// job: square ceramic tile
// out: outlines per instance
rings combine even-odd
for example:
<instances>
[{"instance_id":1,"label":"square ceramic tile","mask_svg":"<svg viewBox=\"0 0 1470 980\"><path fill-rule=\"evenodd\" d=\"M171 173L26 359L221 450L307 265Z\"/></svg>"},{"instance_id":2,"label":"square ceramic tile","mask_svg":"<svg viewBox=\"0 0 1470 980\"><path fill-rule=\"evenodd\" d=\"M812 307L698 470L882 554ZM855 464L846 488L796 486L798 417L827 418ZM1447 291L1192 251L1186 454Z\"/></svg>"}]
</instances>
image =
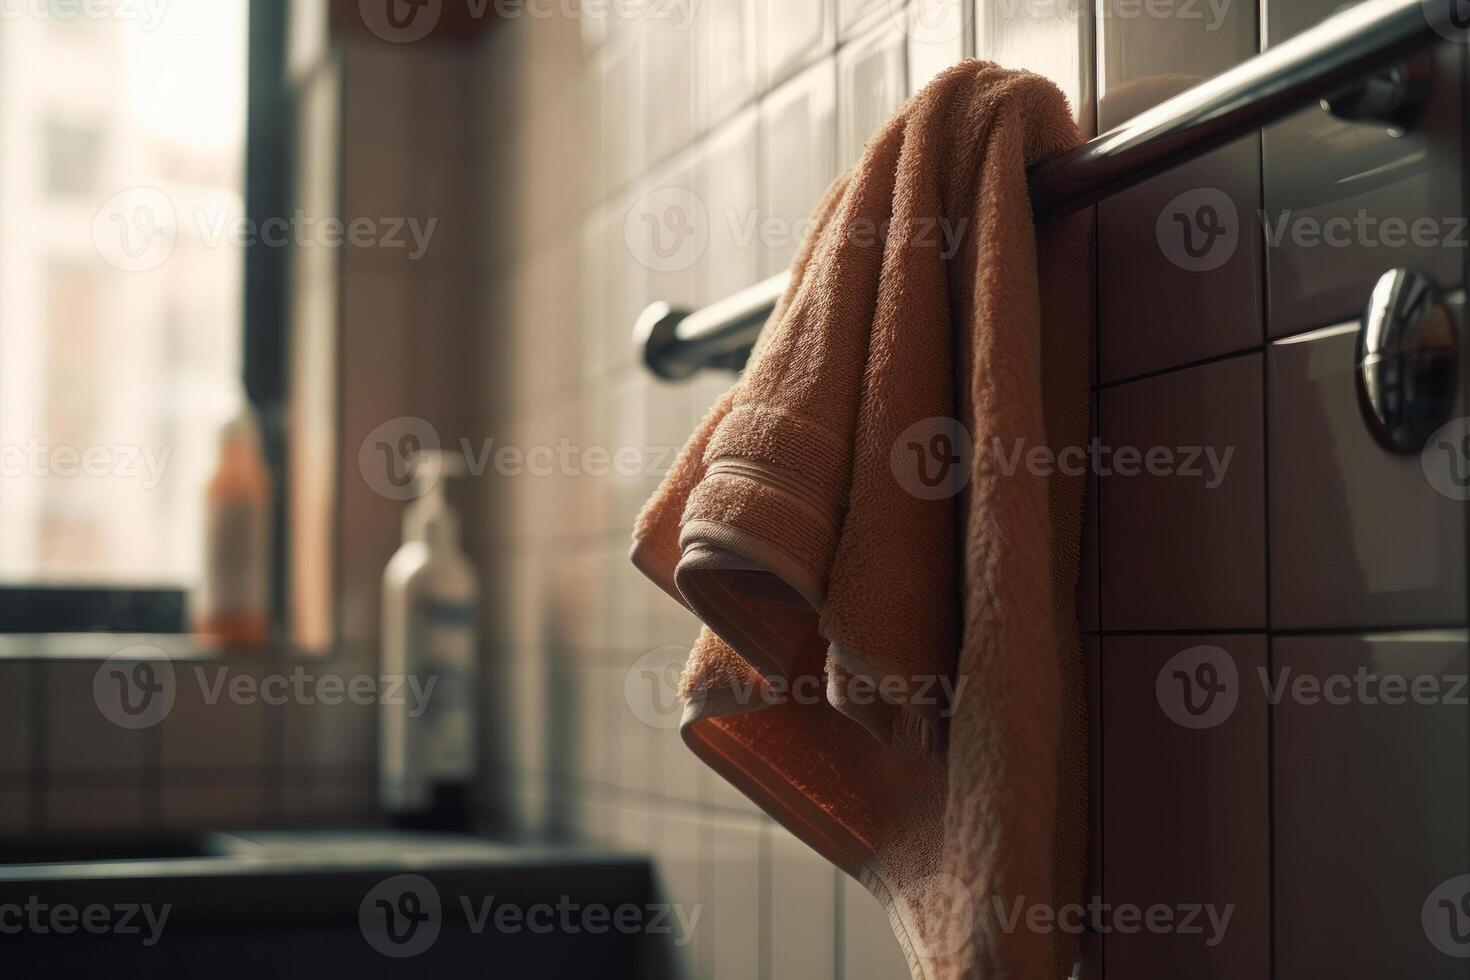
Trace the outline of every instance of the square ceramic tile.
<instances>
[{"instance_id":1,"label":"square ceramic tile","mask_svg":"<svg viewBox=\"0 0 1470 980\"><path fill-rule=\"evenodd\" d=\"M754 284L760 277L762 268L764 224L758 188L757 113L753 107L725 123L702 144L698 167L698 191L708 216L709 236L707 251L700 266L703 282L700 295L712 301Z\"/></svg>"},{"instance_id":2,"label":"square ceramic tile","mask_svg":"<svg viewBox=\"0 0 1470 980\"><path fill-rule=\"evenodd\" d=\"M628 209L626 201L619 201L595 213L601 245L607 266L600 301L604 306L607 353L603 363L611 370L632 365L637 355L632 338L633 325L636 318L649 301L648 269L636 260L628 238L630 227L626 219Z\"/></svg>"},{"instance_id":3,"label":"square ceramic tile","mask_svg":"<svg viewBox=\"0 0 1470 980\"><path fill-rule=\"evenodd\" d=\"M1085 696L1088 719L1088 798L1087 871L1083 895L1100 895L1104 894L1103 855L1106 827L1103 819L1105 786L1102 683L1101 637L1085 636L1082 641L1085 675ZM1089 931L1081 939L1079 954L1082 968L1079 976L1091 980L1102 977L1105 937L1099 932Z\"/></svg>"},{"instance_id":4,"label":"square ceramic tile","mask_svg":"<svg viewBox=\"0 0 1470 980\"><path fill-rule=\"evenodd\" d=\"M199 829L222 829L260 826L265 818L265 797L263 784L215 786L195 786L173 785L166 779L159 798L159 821L164 827Z\"/></svg>"},{"instance_id":5,"label":"square ceramic tile","mask_svg":"<svg viewBox=\"0 0 1470 980\"><path fill-rule=\"evenodd\" d=\"M557 641L565 646L569 659L577 661L605 654L614 642L608 631L609 615L609 598L606 580L603 574L604 560L598 550L567 544L552 560L555 603L559 614L555 626Z\"/></svg>"},{"instance_id":6,"label":"square ceramic tile","mask_svg":"<svg viewBox=\"0 0 1470 980\"><path fill-rule=\"evenodd\" d=\"M1107 199L1098 208L1098 261L1100 376L1105 383L1258 345L1263 337L1261 249L1255 218L1260 206L1259 140L1252 136ZM1258 13L1253 5L1229 4L1199 10L1197 16L1142 16L1121 0L1108 0L1098 24L1102 92L1098 108L1100 130L1110 130L1150 107L1255 54Z\"/></svg>"},{"instance_id":7,"label":"square ceramic tile","mask_svg":"<svg viewBox=\"0 0 1470 980\"><path fill-rule=\"evenodd\" d=\"M28 833L31 829L31 795L26 789L2 789L0 793L0 836L18 836Z\"/></svg>"},{"instance_id":8,"label":"square ceramic tile","mask_svg":"<svg viewBox=\"0 0 1470 980\"><path fill-rule=\"evenodd\" d=\"M1267 661L1264 636L1196 636L1104 637L1102 666L1103 846L1104 901L1120 916L1161 904L1170 911L1158 926L1126 931L1120 917L1103 937L1106 974L1115 977L1217 976L1260 977L1268 975L1270 887L1267 700L1258 678Z\"/></svg>"},{"instance_id":9,"label":"square ceramic tile","mask_svg":"<svg viewBox=\"0 0 1470 980\"><path fill-rule=\"evenodd\" d=\"M1263 340L1260 238L1252 232L1253 216L1259 208L1259 145L1250 137L1109 198L1098 206L1098 333L1100 381L1110 382L1253 347Z\"/></svg>"},{"instance_id":10,"label":"square ceramic tile","mask_svg":"<svg viewBox=\"0 0 1470 980\"><path fill-rule=\"evenodd\" d=\"M906 44L907 36L902 24L885 20L874 25L867 33L843 46L837 55L838 91L838 165L844 169L856 163L862 156L866 142L899 108L907 96Z\"/></svg>"},{"instance_id":11,"label":"square ceramic tile","mask_svg":"<svg viewBox=\"0 0 1470 980\"><path fill-rule=\"evenodd\" d=\"M355 703L348 698L332 705L326 698L319 698L304 707L309 716L310 748L308 756L295 761L308 766L331 769L346 778L349 773L371 771L376 764L377 752L377 718L375 705ZM342 665L336 673L347 678L370 672L364 665ZM324 668L324 672L333 672L332 668Z\"/></svg>"},{"instance_id":12,"label":"square ceramic tile","mask_svg":"<svg viewBox=\"0 0 1470 980\"><path fill-rule=\"evenodd\" d=\"M620 242L621 228L611 226L609 211L596 211L584 221L581 236L579 262L577 322L581 332L578 343L581 365L580 384L586 386L607 371L614 363L613 337L616 315L608 303L609 285L614 259L610 252L616 251ZM618 326L631 331L631 318ZM618 352L626 359L630 351Z\"/></svg>"},{"instance_id":13,"label":"square ceramic tile","mask_svg":"<svg viewBox=\"0 0 1470 980\"><path fill-rule=\"evenodd\" d=\"M618 769L611 783L621 789L641 793L653 791L663 780L662 751L670 733L676 730L679 710L668 667L655 662L631 665L624 681L627 694L622 705L616 706L614 733L619 742L616 754Z\"/></svg>"},{"instance_id":14,"label":"square ceramic tile","mask_svg":"<svg viewBox=\"0 0 1470 980\"><path fill-rule=\"evenodd\" d=\"M808 218L839 170L836 158L836 62L827 57L767 96L760 105L760 183L764 196L765 226L762 239L766 249L763 272L768 275L787 269L808 229Z\"/></svg>"},{"instance_id":15,"label":"square ceramic tile","mask_svg":"<svg viewBox=\"0 0 1470 980\"><path fill-rule=\"evenodd\" d=\"M756 804L726 780L711 769L701 766L700 777L700 801L707 806L754 815L763 813Z\"/></svg>"},{"instance_id":16,"label":"square ceramic tile","mask_svg":"<svg viewBox=\"0 0 1470 980\"><path fill-rule=\"evenodd\" d=\"M836 16L839 41L850 37L883 12L893 10L895 16L904 16L902 8L904 0L837 0Z\"/></svg>"},{"instance_id":17,"label":"square ceramic tile","mask_svg":"<svg viewBox=\"0 0 1470 980\"><path fill-rule=\"evenodd\" d=\"M653 828L651 855L653 859L658 901L671 906L669 921L672 931L664 945L673 962L675 976L696 977L702 948L712 940L715 921L701 867L701 825L696 820L669 813L661 813L650 817Z\"/></svg>"},{"instance_id":18,"label":"square ceramic tile","mask_svg":"<svg viewBox=\"0 0 1470 980\"><path fill-rule=\"evenodd\" d=\"M1270 496L1272 621L1279 628L1336 628L1462 624L1466 621L1465 503L1438 492L1426 473L1425 462L1436 463L1459 448L1428 446L1425 457L1389 454L1372 438L1363 421L1356 389L1356 323L1276 342L1269 349L1271 431Z\"/></svg>"},{"instance_id":19,"label":"square ceramic tile","mask_svg":"<svg viewBox=\"0 0 1470 980\"><path fill-rule=\"evenodd\" d=\"M768 835L771 908L770 917L771 980L804 980L834 977L836 948L836 898L840 874L831 864L785 830L771 824L764 831Z\"/></svg>"},{"instance_id":20,"label":"square ceramic tile","mask_svg":"<svg viewBox=\"0 0 1470 980\"><path fill-rule=\"evenodd\" d=\"M913 0L907 9L909 35L907 64L910 93L916 93L941 72L964 59L968 30L967 18L968 0Z\"/></svg>"},{"instance_id":21,"label":"square ceramic tile","mask_svg":"<svg viewBox=\"0 0 1470 980\"><path fill-rule=\"evenodd\" d=\"M683 9L673 4L653 4L647 6L639 19L639 28L643 34L643 122L649 163L657 163L688 143L696 131L695 54L696 33Z\"/></svg>"},{"instance_id":22,"label":"square ceramic tile","mask_svg":"<svg viewBox=\"0 0 1470 980\"><path fill-rule=\"evenodd\" d=\"M697 150L692 150L639 180L632 194L622 206L621 214L624 248L639 271L644 294L636 305L640 311L652 302L663 301L676 308L693 309L701 305L700 287L703 281L712 230L709 208L702 197L694 165Z\"/></svg>"},{"instance_id":23,"label":"square ceramic tile","mask_svg":"<svg viewBox=\"0 0 1470 980\"><path fill-rule=\"evenodd\" d=\"M696 804L700 799L702 778L705 773L705 765L685 744L677 727L660 731L662 772L661 792L666 797Z\"/></svg>"},{"instance_id":24,"label":"square ceramic tile","mask_svg":"<svg viewBox=\"0 0 1470 980\"><path fill-rule=\"evenodd\" d=\"M0 661L0 774L15 774L27 772L31 767L32 742L31 735L32 718L31 705L35 698L33 687L34 672L32 664L26 661Z\"/></svg>"},{"instance_id":25,"label":"square ceramic tile","mask_svg":"<svg viewBox=\"0 0 1470 980\"><path fill-rule=\"evenodd\" d=\"M753 821L740 823L708 820L702 823L704 854L710 884L708 890L709 942L704 948L710 953L705 959L707 975L716 980L747 980L760 974L762 884L759 824Z\"/></svg>"},{"instance_id":26,"label":"square ceramic tile","mask_svg":"<svg viewBox=\"0 0 1470 980\"><path fill-rule=\"evenodd\" d=\"M753 97L759 85L760 43L763 38L760 21L761 0L722 0L722 2L701 4L695 7L696 59L695 69L701 119L706 128L716 124Z\"/></svg>"},{"instance_id":27,"label":"square ceramic tile","mask_svg":"<svg viewBox=\"0 0 1470 980\"><path fill-rule=\"evenodd\" d=\"M162 765L167 769L258 768L265 764L266 697L291 699L296 696L290 673L276 668L247 666L223 660L175 665L178 689L171 712L161 725ZM310 698L312 686L302 686Z\"/></svg>"},{"instance_id":28,"label":"square ceramic tile","mask_svg":"<svg viewBox=\"0 0 1470 980\"><path fill-rule=\"evenodd\" d=\"M145 824L144 791L139 787L53 787L44 794L45 829L48 833L69 834L112 834L140 830Z\"/></svg>"},{"instance_id":29,"label":"square ceramic tile","mask_svg":"<svg viewBox=\"0 0 1470 980\"><path fill-rule=\"evenodd\" d=\"M1274 640L1273 682L1283 693L1275 713L1275 976L1285 980L1301 977L1369 977L1464 978L1470 943L1465 934L1465 897L1470 888L1470 849L1465 832L1470 810L1465 774L1470 763L1470 725L1463 698L1469 664L1465 632L1354 636L1281 637Z\"/></svg>"},{"instance_id":30,"label":"square ceramic tile","mask_svg":"<svg viewBox=\"0 0 1470 980\"><path fill-rule=\"evenodd\" d=\"M622 852L645 855L651 852L657 830L654 816L640 805L620 807L612 825L615 835L610 845L615 849ZM707 906L704 915L710 915L709 910Z\"/></svg>"},{"instance_id":31,"label":"square ceramic tile","mask_svg":"<svg viewBox=\"0 0 1470 980\"><path fill-rule=\"evenodd\" d=\"M576 274L579 255L576 240L569 235L549 242L527 254L517 268L511 283L514 293L510 313L516 329L514 340L515 389L519 405L557 406L576 391L580 375L580 362L571 349L576 341L578 308L576 291L567 287L567 276ZM445 441L457 440L457 435L445 435ZM631 321L625 328L631 332Z\"/></svg>"},{"instance_id":32,"label":"square ceramic tile","mask_svg":"<svg viewBox=\"0 0 1470 980\"><path fill-rule=\"evenodd\" d=\"M617 191L647 166L646 123L642 109L644 78L642 68L646 40L641 31L631 30L628 35L604 46L597 55L598 87L598 156L603 165L595 170L606 175L603 189L607 192Z\"/></svg>"},{"instance_id":33,"label":"square ceramic tile","mask_svg":"<svg viewBox=\"0 0 1470 980\"><path fill-rule=\"evenodd\" d=\"M608 773L614 769L614 757L610 756L609 747L615 741L606 737L608 721L605 716L610 705L603 693L605 687L611 680L613 672L605 667L589 667L556 673L554 682L557 686L568 685L564 701L569 710L564 714L559 710L551 716L571 758L564 760L564 767L576 783L569 783L577 793L586 792L591 785L606 781Z\"/></svg>"},{"instance_id":34,"label":"square ceramic tile","mask_svg":"<svg viewBox=\"0 0 1470 980\"><path fill-rule=\"evenodd\" d=\"M46 740L43 756L50 771L100 771L141 774L147 745L156 744L155 724L167 713L168 696L179 687L178 665L143 666L151 661L51 661L36 667L44 672L46 699Z\"/></svg>"},{"instance_id":35,"label":"square ceramic tile","mask_svg":"<svg viewBox=\"0 0 1470 980\"><path fill-rule=\"evenodd\" d=\"M1052 80L1066 96L1084 138L1093 135L1097 126L1093 3L1011 2L1004 0L975 0L974 19L975 57L995 62L1008 68L1029 70Z\"/></svg>"},{"instance_id":36,"label":"square ceramic tile","mask_svg":"<svg viewBox=\"0 0 1470 980\"><path fill-rule=\"evenodd\" d=\"M369 825L380 819L377 803L375 782L369 777L345 782L330 772L320 772L305 780L290 779L283 788L284 820L291 826L325 827L360 826Z\"/></svg>"},{"instance_id":37,"label":"square ceramic tile","mask_svg":"<svg viewBox=\"0 0 1470 980\"><path fill-rule=\"evenodd\" d=\"M1428 105L1422 118L1398 137L1382 126L1341 121L1315 105L1263 131L1264 187L1269 293L1268 327L1272 336L1282 336L1360 316L1377 276L1393 267L1418 267L1449 289L1464 282L1464 251L1470 239L1465 227L1462 178L1464 49L1454 44L1434 47ZM1271 46L1284 41L1339 8L1335 0L1268 0L1265 21Z\"/></svg>"},{"instance_id":38,"label":"square ceramic tile","mask_svg":"<svg viewBox=\"0 0 1470 980\"><path fill-rule=\"evenodd\" d=\"M840 885L842 980L900 980L911 975L908 964L885 912L876 899L855 880L845 874L839 874Z\"/></svg>"},{"instance_id":39,"label":"square ceramic tile","mask_svg":"<svg viewBox=\"0 0 1470 980\"><path fill-rule=\"evenodd\" d=\"M1102 624L1107 630L1249 628L1265 626L1265 506L1261 356L1252 354L1107 388L1100 395L1100 446L1095 454L1099 475Z\"/></svg>"},{"instance_id":40,"label":"square ceramic tile","mask_svg":"<svg viewBox=\"0 0 1470 980\"><path fill-rule=\"evenodd\" d=\"M769 86L777 85L796 71L830 51L835 42L835 0L757 0L760 7L764 30L763 47L766 81Z\"/></svg>"}]
</instances>

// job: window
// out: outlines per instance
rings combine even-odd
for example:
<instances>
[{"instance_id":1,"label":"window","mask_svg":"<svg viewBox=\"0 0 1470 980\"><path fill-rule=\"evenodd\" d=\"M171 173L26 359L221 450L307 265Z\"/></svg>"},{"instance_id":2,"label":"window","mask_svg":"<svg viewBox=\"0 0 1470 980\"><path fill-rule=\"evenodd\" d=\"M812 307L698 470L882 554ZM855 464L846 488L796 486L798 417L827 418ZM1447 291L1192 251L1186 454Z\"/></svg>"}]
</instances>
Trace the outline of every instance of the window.
<instances>
[{"instance_id":1,"label":"window","mask_svg":"<svg viewBox=\"0 0 1470 980\"><path fill-rule=\"evenodd\" d=\"M0 142L0 586L30 596L53 589L106 598L109 593L186 593L201 575L204 488L214 468L218 433L242 400L245 250L233 230L244 221L248 0L177 0L171 4L31 5L24 16L0 18L0 112L8 137ZM7 620L24 603L0 602L0 632L24 627Z\"/></svg>"}]
</instances>

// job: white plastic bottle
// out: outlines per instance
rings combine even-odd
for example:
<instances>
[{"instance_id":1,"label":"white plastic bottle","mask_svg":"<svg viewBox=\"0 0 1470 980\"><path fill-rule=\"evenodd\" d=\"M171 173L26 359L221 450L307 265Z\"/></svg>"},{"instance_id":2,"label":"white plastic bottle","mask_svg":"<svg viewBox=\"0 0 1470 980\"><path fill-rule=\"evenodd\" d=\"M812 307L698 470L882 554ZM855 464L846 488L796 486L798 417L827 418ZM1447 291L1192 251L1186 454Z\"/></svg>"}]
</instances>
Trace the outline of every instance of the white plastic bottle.
<instances>
[{"instance_id":1,"label":"white plastic bottle","mask_svg":"<svg viewBox=\"0 0 1470 980\"><path fill-rule=\"evenodd\" d=\"M457 456L427 452L416 459L414 473L422 494L404 511L404 541L385 567L382 597L382 671L387 681L380 707L379 799L383 810L400 826L430 829L466 829L469 823L471 790L476 768L478 731L477 630L479 591L476 573L459 545L459 522L448 502L445 485Z\"/></svg>"}]
</instances>

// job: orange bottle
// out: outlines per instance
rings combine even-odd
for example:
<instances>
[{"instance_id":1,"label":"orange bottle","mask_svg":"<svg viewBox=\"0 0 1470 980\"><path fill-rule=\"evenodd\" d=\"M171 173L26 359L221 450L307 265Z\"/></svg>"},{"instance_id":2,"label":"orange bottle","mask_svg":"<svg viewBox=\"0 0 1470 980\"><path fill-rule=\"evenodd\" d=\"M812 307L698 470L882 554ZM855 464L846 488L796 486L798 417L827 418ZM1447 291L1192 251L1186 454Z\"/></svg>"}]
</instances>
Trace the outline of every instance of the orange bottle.
<instances>
[{"instance_id":1,"label":"orange bottle","mask_svg":"<svg viewBox=\"0 0 1470 980\"><path fill-rule=\"evenodd\" d=\"M206 489L203 572L194 607L194 629L206 642L233 647L261 647L271 639L270 592L270 548L272 481L265 460L253 410L247 404L220 432L217 467Z\"/></svg>"}]
</instances>

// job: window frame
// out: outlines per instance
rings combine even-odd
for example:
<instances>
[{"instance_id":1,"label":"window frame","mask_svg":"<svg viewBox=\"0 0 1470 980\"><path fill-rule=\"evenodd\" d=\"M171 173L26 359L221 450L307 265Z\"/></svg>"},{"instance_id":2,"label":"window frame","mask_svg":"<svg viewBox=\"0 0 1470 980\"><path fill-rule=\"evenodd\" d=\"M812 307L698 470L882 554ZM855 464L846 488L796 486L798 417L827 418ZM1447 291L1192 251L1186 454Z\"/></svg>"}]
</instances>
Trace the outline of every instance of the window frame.
<instances>
[{"instance_id":1,"label":"window frame","mask_svg":"<svg viewBox=\"0 0 1470 980\"><path fill-rule=\"evenodd\" d=\"M286 327L290 251L277 248L243 249L243 382L246 395L259 418L262 447L273 482L270 599L273 622L280 624L286 590L285 534L288 496L284 425L288 335ZM289 4L252 0L248 3L244 207L252 227L260 227L269 216L287 214L291 196L292 102L287 81L286 51ZM188 590L181 588L108 587L79 583L60 586L20 583L0 585L0 634L111 633L182 634L189 632Z\"/></svg>"}]
</instances>

